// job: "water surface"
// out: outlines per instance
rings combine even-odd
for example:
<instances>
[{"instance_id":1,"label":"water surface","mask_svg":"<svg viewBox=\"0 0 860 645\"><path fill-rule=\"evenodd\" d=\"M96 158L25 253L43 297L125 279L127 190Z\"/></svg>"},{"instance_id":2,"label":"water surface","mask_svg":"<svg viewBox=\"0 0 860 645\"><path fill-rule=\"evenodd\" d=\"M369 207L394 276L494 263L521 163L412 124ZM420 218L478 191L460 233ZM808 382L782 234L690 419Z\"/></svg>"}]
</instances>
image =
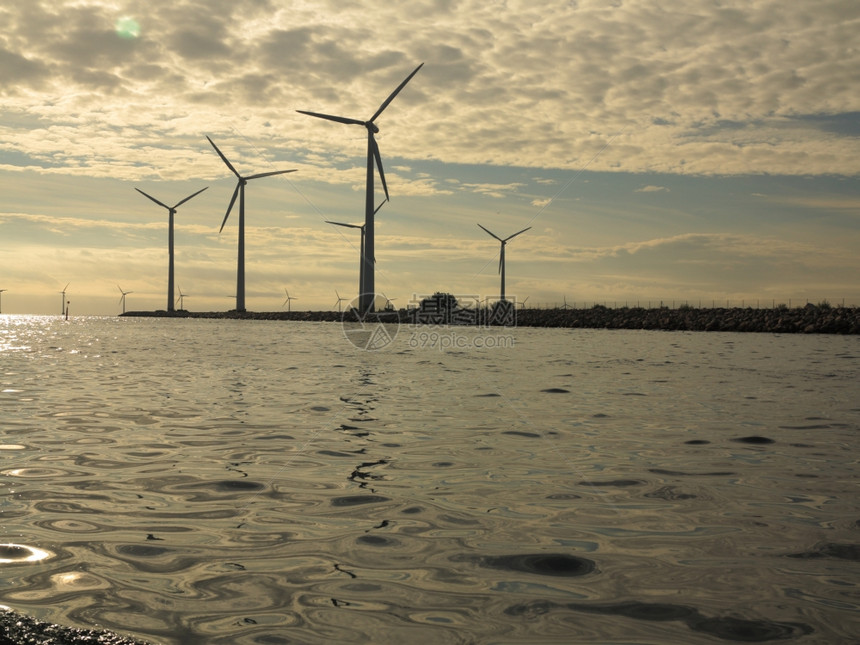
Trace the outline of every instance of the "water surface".
<instances>
[{"instance_id":1,"label":"water surface","mask_svg":"<svg viewBox=\"0 0 860 645\"><path fill-rule=\"evenodd\" d=\"M860 341L857 337L543 329L441 330L435 347L404 327L391 345L373 353L355 348L337 324L185 319L41 318L2 316L0 320L0 499L2 514L0 603L45 620L86 627L106 627L164 644L375 642L493 643L850 642L860 626L860 531L856 477L860 416Z\"/></svg>"}]
</instances>

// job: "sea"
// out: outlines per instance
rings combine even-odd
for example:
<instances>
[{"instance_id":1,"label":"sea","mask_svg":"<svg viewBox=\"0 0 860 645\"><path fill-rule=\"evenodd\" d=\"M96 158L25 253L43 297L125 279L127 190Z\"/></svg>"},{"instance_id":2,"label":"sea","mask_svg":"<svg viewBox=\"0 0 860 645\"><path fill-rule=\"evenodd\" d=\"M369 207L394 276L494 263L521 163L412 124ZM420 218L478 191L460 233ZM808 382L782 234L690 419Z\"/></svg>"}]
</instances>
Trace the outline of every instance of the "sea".
<instances>
[{"instance_id":1,"label":"sea","mask_svg":"<svg viewBox=\"0 0 860 645\"><path fill-rule=\"evenodd\" d=\"M476 643L705 644L733 642L851 643L860 641L860 449L860 336L567 329L447 327L242 320L5 316L0 324L0 604L30 616L68 626L107 629L163 645L329 643Z\"/></svg>"}]
</instances>

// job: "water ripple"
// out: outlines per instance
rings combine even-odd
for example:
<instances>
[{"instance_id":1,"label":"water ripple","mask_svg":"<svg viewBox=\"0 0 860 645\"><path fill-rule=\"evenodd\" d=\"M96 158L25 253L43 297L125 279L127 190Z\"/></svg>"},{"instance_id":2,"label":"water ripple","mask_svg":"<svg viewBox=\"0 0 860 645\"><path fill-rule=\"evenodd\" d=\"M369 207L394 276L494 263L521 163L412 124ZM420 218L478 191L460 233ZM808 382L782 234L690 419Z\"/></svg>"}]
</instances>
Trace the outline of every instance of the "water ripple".
<instances>
[{"instance_id":1,"label":"water ripple","mask_svg":"<svg viewBox=\"0 0 860 645\"><path fill-rule=\"evenodd\" d=\"M851 642L850 623L860 611L853 568L858 559L855 471L860 369L857 339L519 329L516 348L469 353L360 352L322 325L241 321L99 319L64 325L49 321L16 329L14 344L30 350L4 352L0 489L6 544L0 551L5 583L0 600L15 609L81 627L101 625L167 645L353 642L684 642L800 640Z\"/></svg>"}]
</instances>

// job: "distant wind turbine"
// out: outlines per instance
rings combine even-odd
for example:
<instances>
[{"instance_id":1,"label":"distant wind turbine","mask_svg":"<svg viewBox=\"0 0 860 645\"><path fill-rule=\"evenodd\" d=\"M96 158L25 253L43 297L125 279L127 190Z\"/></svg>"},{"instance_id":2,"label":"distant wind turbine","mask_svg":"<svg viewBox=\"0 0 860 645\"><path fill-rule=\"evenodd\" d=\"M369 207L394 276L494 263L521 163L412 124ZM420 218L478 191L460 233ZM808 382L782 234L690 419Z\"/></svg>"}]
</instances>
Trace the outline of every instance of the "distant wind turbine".
<instances>
[{"instance_id":1,"label":"distant wind turbine","mask_svg":"<svg viewBox=\"0 0 860 645\"><path fill-rule=\"evenodd\" d=\"M505 302L505 249L508 241L530 229L532 227L528 227L503 239L499 237L478 223L479 227L501 243L499 270L501 277L500 300Z\"/></svg>"},{"instance_id":2,"label":"distant wind turbine","mask_svg":"<svg viewBox=\"0 0 860 645\"><path fill-rule=\"evenodd\" d=\"M155 203L167 209L169 213L169 236L168 245L169 257L168 280L167 303L167 311L174 312L174 218L177 208L181 205L208 188L208 186L183 199L171 207L167 205L137 188L134 189Z\"/></svg>"},{"instance_id":3,"label":"distant wind turbine","mask_svg":"<svg viewBox=\"0 0 860 645\"><path fill-rule=\"evenodd\" d=\"M519 304L521 309L524 309L526 301L528 300L529 296L526 296L526 298L520 302L517 304Z\"/></svg>"},{"instance_id":4,"label":"distant wind turbine","mask_svg":"<svg viewBox=\"0 0 860 645\"><path fill-rule=\"evenodd\" d=\"M290 296L289 293L285 287L286 298L282 306L286 305L288 308L288 312L291 311L291 300L294 299L298 299Z\"/></svg>"},{"instance_id":5,"label":"distant wind turbine","mask_svg":"<svg viewBox=\"0 0 860 645\"><path fill-rule=\"evenodd\" d=\"M385 195L385 201L389 200L389 195L383 169L380 152L374 136L380 130L374 122L403 88L422 67L422 62L387 98L368 121L301 110L297 112L308 115L345 124L365 126L368 133L366 191L365 210L365 242L363 246L363 271L359 293L359 309L362 314L373 311L374 304L375 280L373 261L375 257L374 232L374 216L380 207L375 207L374 180L374 163L379 172L381 182Z\"/></svg>"},{"instance_id":6,"label":"distant wind turbine","mask_svg":"<svg viewBox=\"0 0 860 645\"><path fill-rule=\"evenodd\" d=\"M355 224L343 223L332 221L326 221L326 223L348 228L359 229L361 233L360 260L359 285L359 296L362 292L365 278L365 237L366 224L359 225Z\"/></svg>"},{"instance_id":7,"label":"distant wind turbine","mask_svg":"<svg viewBox=\"0 0 860 645\"><path fill-rule=\"evenodd\" d=\"M270 176L294 172L294 169L265 172L244 177L238 173L234 167L209 137L207 138L219 156L236 177L238 181L218 233L222 231L238 195L239 198L238 247L237 273L236 311L245 311L245 286L244 263L244 219L245 211L244 207L245 185L250 180Z\"/></svg>"},{"instance_id":8,"label":"distant wind turbine","mask_svg":"<svg viewBox=\"0 0 860 645\"><path fill-rule=\"evenodd\" d=\"M564 309L568 309L572 307L566 302L566 295L564 295L563 298L563 304L561 308Z\"/></svg>"},{"instance_id":9,"label":"distant wind turbine","mask_svg":"<svg viewBox=\"0 0 860 645\"><path fill-rule=\"evenodd\" d=\"M179 296L177 300L179 304L179 308L180 310L184 310L184 299L185 297L189 297L190 294L184 294L181 290L181 288L177 287L177 288L179 292Z\"/></svg>"},{"instance_id":10,"label":"distant wind turbine","mask_svg":"<svg viewBox=\"0 0 860 645\"><path fill-rule=\"evenodd\" d=\"M341 297L337 291L336 289L337 301L334 305L338 307L339 313L343 311L342 310L341 302L347 300L347 298Z\"/></svg>"},{"instance_id":11,"label":"distant wind turbine","mask_svg":"<svg viewBox=\"0 0 860 645\"><path fill-rule=\"evenodd\" d=\"M121 294L120 302L122 306L122 313L124 314L126 311L126 296L134 292L129 291L123 291L118 284L117 286Z\"/></svg>"},{"instance_id":12,"label":"distant wind turbine","mask_svg":"<svg viewBox=\"0 0 860 645\"><path fill-rule=\"evenodd\" d=\"M70 283L67 284L60 293L62 294L61 310L61 315L66 315L67 311L66 306L66 292L68 287Z\"/></svg>"},{"instance_id":13,"label":"distant wind turbine","mask_svg":"<svg viewBox=\"0 0 860 645\"><path fill-rule=\"evenodd\" d=\"M0 314L2 314L2 293L8 290L6 289L0 289Z\"/></svg>"}]
</instances>

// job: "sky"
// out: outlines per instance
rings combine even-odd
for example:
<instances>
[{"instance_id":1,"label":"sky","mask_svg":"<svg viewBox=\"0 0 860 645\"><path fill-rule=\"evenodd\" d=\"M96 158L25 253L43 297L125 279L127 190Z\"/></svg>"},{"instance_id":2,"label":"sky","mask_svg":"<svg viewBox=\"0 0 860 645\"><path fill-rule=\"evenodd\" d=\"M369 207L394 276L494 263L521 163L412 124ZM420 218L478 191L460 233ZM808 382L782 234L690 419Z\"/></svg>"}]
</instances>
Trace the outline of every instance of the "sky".
<instances>
[{"instance_id":1,"label":"sky","mask_svg":"<svg viewBox=\"0 0 860 645\"><path fill-rule=\"evenodd\" d=\"M860 4L853 0L790 2L763 0L616 1L378 0L144 0L0 0L0 290L2 314L61 314L64 287L72 316L120 314L123 290L129 311L166 308L168 212L134 191L136 187L170 205L207 186L175 216L176 282L188 310L221 311L236 307L237 210L218 233L236 181L205 138L209 135L242 174L294 169L293 173L251 180L246 187L246 308L255 311L283 311L288 289L293 309L331 309L358 292L359 233L325 221L364 222L366 129L302 115L300 109L366 120L420 62L423 66L375 122L390 198L376 215L376 290L403 307L437 291L478 298L499 296L498 243L478 227L479 223L503 238L529 226L506 249L507 296L529 306L670 304L770 306L782 302L860 305Z\"/></svg>"}]
</instances>

